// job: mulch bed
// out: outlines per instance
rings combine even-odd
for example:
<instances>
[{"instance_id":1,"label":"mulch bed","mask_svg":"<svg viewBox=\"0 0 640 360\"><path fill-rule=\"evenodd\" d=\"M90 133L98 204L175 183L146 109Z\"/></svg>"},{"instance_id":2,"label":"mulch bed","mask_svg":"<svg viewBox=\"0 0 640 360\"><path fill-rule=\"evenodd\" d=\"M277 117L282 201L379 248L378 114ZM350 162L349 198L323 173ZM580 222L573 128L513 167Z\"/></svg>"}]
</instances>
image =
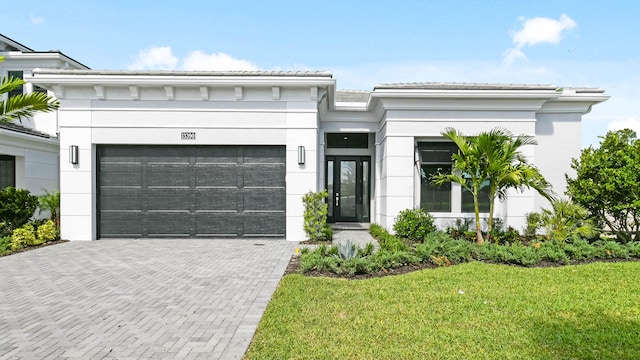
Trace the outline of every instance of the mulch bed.
<instances>
[{"instance_id":1,"label":"mulch bed","mask_svg":"<svg viewBox=\"0 0 640 360\"><path fill-rule=\"evenodd\" d=\"M64 243L69 242L69 240L55 240L40 245L32 246L27 247L10 252L11 253L0 254L0 257L4 256L8 256L13 254L25 252L29 251L48 246Z\"/></svg>"}]
</instances>

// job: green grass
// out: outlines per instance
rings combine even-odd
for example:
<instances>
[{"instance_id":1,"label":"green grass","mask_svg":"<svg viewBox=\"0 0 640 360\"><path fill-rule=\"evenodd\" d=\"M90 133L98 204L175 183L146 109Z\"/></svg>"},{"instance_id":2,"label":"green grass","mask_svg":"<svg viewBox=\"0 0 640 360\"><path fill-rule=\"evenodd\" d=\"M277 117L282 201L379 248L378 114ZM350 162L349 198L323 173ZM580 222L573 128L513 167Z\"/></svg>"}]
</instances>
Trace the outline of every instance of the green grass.
<instances>
[{"instance_id":1,"label":"green grass","mask_svg":"<svg viewBox=\"0 0 640 360\"><path fill-rule=\"evenodd\" d=\"M640 262L614 263L600 263L552 268L523 268L472 262L466 264L396 276L364 280L353 280L306 277L299 275L288 275L283 278L263 317L247 354L246 359L640 359Z\"/></svg>"}]
</instances>

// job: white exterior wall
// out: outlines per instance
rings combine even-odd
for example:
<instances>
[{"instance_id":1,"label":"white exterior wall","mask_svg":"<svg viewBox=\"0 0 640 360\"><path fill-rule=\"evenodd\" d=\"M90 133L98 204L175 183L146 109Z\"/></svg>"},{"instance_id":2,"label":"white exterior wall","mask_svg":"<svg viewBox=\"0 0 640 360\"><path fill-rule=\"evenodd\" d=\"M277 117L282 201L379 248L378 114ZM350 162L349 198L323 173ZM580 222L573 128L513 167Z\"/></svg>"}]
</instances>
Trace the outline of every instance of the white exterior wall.
<instances>
[{"instance_id":1,"label":"white exterior wall","mask_svg":"<svg viewBox=\"0 0 640 360\"><path fill-rule=\"evenodd\" d=\"M581 137L581 114L577 113L546 113L537 115L536 130L536 137L538 144L535 149L536 164L545 178L553 185L554 190L558 196L565 196L566 184L565 173L575 178L575 173L570 166L571 160L580 156L582 140ZM535 200L535 207L538 208L542 207L549 208L549 202L541 196L536 193Z\"/></svg>"},{"instance_id":2,"label":"white exterior wall","mask_svg":"<svg viewBox=\"0 0 640 360\"><path fill-rule=\"evenodd\" d=\"M535 135L536 123L535 113L531 111L521 112L476 111L417 111L388 111L384 123L384 131L380 133L380 141L379 151L382 157L376 165L380 167L380 195L376 197L381 209L375 220L388 229L392 228L395 218L401 210L420 207L420 175L416 164L415 148L418 142L442 139L440 133L448 127L452 127L466 135L472 135L498 127L506 129L515 134ZM521 229L525 224L525 214L534 210L534 195L532 191L518 192L512 191L505 202L496 202L495 216L505 220L505 225ZM461 213L461 187L457 184L452 184L452 211L445 213L432 213L439 227L444 228L460 218L474 218L474 213ZM529 146L522 149L530 162L535 163L536 159L533 147Z\"/></svg>"},{"instance_id":3,"label":"white exterior wall","mask_svg":"<svg viewBox=\"0 0 640 360\"><path fill-rule=\"evenodd\" d=\"M58 139L48 139L24 134L2 129L0 129L0 154L14 156L16 157L16 187L26 189L35 195L40 195L44 194L44 190L51 192L55 192L58 188L59 184L58 177L59 159L58 154Z\"/></svg>"},{"instance_id":4,"label":"white exterior wall","mask_svg":"<svg viewBox=\"0 0 640 360\"><path fill-rule=\"evenodd\" d=\"M94 96L82 89L70 88L66 92L59 115L60 127L60 153L63 157L61 169L61 220L62 238L72 240L93 240L97 238L96 210L96 144L224 145L286 145L286 240L304 241L302 194L317 190L317 146L317 104L309 96L309 87L282 91L282 99L278 101L262 98L263 93L271 97L271 89L243 89L243 99L225 102L184 100L178 100L178 90L174 101L164 100L75 100L68 97L84 98ZM71 165L66 158L70 145L76 145L80 148L79 164ZM297 164L298 146L304 146L306 151L306 161L304 165ZM185 131L196 133L196 140L182 140L180 134ZM234 97L234 88L226 88L227 92L217 89L219 96ZM145 94L143 89L140 99L154 94Z\"/></svg>"}]
</instances>

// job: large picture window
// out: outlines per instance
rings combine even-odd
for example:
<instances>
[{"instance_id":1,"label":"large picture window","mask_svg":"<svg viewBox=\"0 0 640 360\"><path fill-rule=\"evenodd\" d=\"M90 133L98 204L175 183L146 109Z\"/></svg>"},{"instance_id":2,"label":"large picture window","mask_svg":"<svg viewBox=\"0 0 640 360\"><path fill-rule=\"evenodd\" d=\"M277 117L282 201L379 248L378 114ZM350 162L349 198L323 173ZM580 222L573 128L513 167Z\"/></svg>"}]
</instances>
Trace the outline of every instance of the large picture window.
<instances>
[{"instance_id":1,"label":"large picture window","mask_svg":"<svg viewBox=\"0 0 640 360\"><path fill-rule=\"evenodd\" d=\"M436 185L431 183L431 179L435 174L442 173L451 173L453 164L452 155L458 151L457 146L451 142L420 142L418 146L420 166L420 176L421 180L420 191L420 207L428 212L451 212L474 213L473 195L467 190L459 186L455 186L455 191L462 191L458 198L460 201L460 208L452 204L452 194L453 188L451 183L446 183L442 185ZM479 198L479 208L480 212L488 212L490 207L489 194L489 181L485 181L480 191Z\"/></svg>"},{"instance_id":2,"label":"large picture window","mask_svg":"<svg viewBox=\"0 0 640 360\"><path fill-rule=\"evenodd\" d=\"M432 176L439 173L450 173L452 161L451 156L457 149L456 145L450 142L426 142L418 144L418 148L420 157L421 183L420 196L420 205L423 210L430 212L451 212L451 184L436 185L431 183Z\"/></svg>"}]
</instances>

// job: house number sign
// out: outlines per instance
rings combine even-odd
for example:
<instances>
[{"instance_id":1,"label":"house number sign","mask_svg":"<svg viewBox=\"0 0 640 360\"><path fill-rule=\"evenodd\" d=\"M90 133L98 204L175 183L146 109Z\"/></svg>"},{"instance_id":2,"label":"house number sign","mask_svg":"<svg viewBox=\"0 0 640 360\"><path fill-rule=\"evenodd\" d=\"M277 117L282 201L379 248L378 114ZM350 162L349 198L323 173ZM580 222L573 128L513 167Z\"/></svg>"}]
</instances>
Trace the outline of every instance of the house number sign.
<instances>
[{"instance_id":1,"label":"house number sign","mask_svg":"<svg viewBox=\"0 0 640 360\"><path fill-rule=\"evenodd\" d=\"M181 139L184 140L195 140L196 138L196 133L194 132L182 132L181 135Z\"/></svg>"}]
</instances>

